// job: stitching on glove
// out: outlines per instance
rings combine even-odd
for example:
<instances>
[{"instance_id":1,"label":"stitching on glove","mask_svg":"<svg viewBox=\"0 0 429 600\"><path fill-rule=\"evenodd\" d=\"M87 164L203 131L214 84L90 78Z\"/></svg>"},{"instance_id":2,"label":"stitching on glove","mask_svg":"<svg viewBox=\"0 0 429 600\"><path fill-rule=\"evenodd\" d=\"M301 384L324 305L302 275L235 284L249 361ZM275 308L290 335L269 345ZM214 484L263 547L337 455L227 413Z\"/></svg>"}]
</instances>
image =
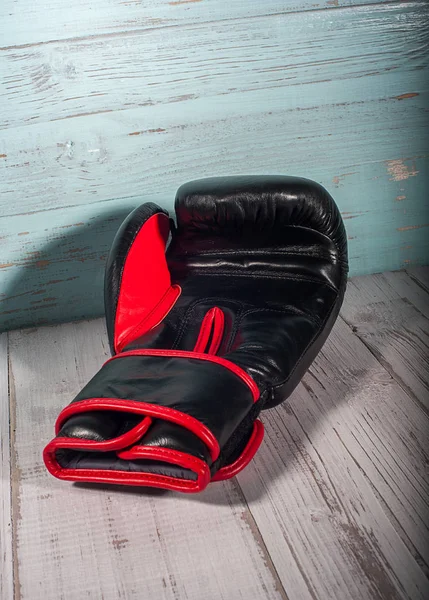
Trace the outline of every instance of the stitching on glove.
<instances>
[{"instance_id":1,"label":"stitching on glove","mask_svg":"<svg viewBox=\"0 0 429 600\"><path fill-rule=\"evenodd\" d=\"M262 278L267 279L275 279L299 281L304 282L315 283L321 286L325 286L333 290L337 294L339 290L327 283L323 283L319 280L314 278L301 276L297 276L274 273L267 274L266 272L255 271L251 273L245 273L241 270L232 269L226 272L212 271L205 270L198 268L192 268L192 272L196 274L203 275L207 277L220 276L227 277L232 275L240 277L246 277L250 279L258 279Z\"/></svg>"}]
</instances>

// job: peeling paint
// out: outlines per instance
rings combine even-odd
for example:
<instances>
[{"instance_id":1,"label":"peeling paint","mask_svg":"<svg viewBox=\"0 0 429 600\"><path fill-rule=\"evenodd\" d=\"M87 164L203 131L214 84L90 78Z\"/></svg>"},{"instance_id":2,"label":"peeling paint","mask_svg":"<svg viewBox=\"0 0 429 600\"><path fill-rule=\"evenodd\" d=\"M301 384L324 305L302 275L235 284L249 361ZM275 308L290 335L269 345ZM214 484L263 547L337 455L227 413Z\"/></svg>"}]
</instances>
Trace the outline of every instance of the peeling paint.
<instances>
[{"instance_id":1,"label":"peeling paint","mask_svg":"<svg viewBox=\"0 0 429 600\"><path fill-rule=\"evenodd\" d=\"M341 212L341 213L343 220L356 218L361 216L367 212L369 211L359 211L355 212L343 211L345 212Z\"/></svg>"},{"instance_id":2,"label":"peeling paint","mask_svg":"<svg viewBox=\"0 0 429 600\"><path fill-rule=\"evenodd\" d=\"M36 262L35 265L36 268L44 268L49 265L51 261L47 260L40 260Z\"/></svg>"},{"instance_id":3,"label":"peeling paint","mask_svg":"<svg viewBox=\"0 0 429 600\"><path fill-rule=\"evenodd\" d=\"M414 230L422 228L427 227L429 226L429 222L428 224L415 225L402 227L397 228L397 231L405 231Z\"/></svg>"},{"instance_id":4,"label":"peeling paint","mask_svg":"<svg viewBox=\"0 0 429 600\"><path fill-rule=\"evenodd\" d=\"M82 248L72 248L66 251L67 254L74 254L79 252L83 252L90 249L89 247L84 247Z\"/></svg>"},{"instance_id":5,"label":"peeling paint","mask_svg":"<svg viewBox=\"0 0 429 600\"><path fill-rule=\"evenodd\" d=\"M174 6L178 5L194 3L200 2L203 0L176 0L169 2L169 5Z\"/></svg>"},{"instance_id":6,"label":"peeling paint","mask_svg":"<svg viewBox=\"0 0 429 600\"><path fill-rule=\"evenodd\" d=\"M407 180L411 177L416 176L419 172L415 167L413 162L411 168L405 164L405 160L401 159L385 161L386 166L389 173L391 175L390 180L397 181Z\"/></svg>"},{"instance_id":7,"label":"peeling paint","mask_svg":"<svg viewBox=\"0 0 429 600\"><path fill-rule=\"evenodd\" d=\"M356 173L357 172L350 172L348 173L341 174L337 176L335 176L333 177L332 182L337 186L339 185L341 180Z\"/></svg>"},{"instance_id":8,"label":"peeling paint","mask_svg":"<svg viewBox=\"0 0 429 600\"><path fill-rule=\"evenodd\" d=\"M136 136L144 134L153 133L161 133L166 131L166 129L162 128L157 128L155 129L151 129L139 131L132 132L127 135L132 136Z\"/></svg>"},{"instance_id":9,"label":"peeling paint","mask_svg":"<svg viewBox=\"0 0 429 600\"><path fill-rule=\"evenodd\" d=\"M402 100L417 97L415 96L419 96L419 93L404 93L404 94L397 96L395 96L395 99L400 100L398 101Z\"/></svg>"},{"instance_id":10,"label":"peeling paint","mask_svg":"<svg viewBox=\"0 0 429 600\"><path fill-rule=\"evenodd\" d=\"M194 94L183 94L169 99L169 102L173 103L175 102L179 102L187 100L196 99L198 98L198 95Z\"/></svg>"},{"instance_id":11,"label":"peeling paint","mask_svg":"<svg viewBox=\"0 0 429 600\"><path fill-rule=\"evenodd\" d=\"M15 263L2 263L4 264L0 264L0 269L2 269L10 267L15 266Z\"/></svg>"},{"instance_id":12,"label":"peeling paint","mask_svg":"<svg viewBox=\"0 0 429 600\"><path fill-rule=\"evenodd\" d=\"M112 544L115 549L116 550L120 550L126 546L129 542L129 541L127 538L119 539L118 536L115 536L115 539L112 540Z\"/></svg>"},{"instance_id":13,"label":"peeling paint","mask_svg":"<svg viewBox=\"0 0 429 600\"><path fill-rule=\"evenodd\" d=\"M68 225L59 226L58 228L61 229L66 229L79 226L82 226L86 223L82 222L77 223Z\"/></svg>"},{"instance_id":14,"label":"peeling paint","mask_svg":"<svg viewBox=\"0 0 429 600\"><path fill-rule=\"evenodd\" d=\"M6 158L7 156L7 154L0 154L0 158Z\"/></svg>"},{"instance_id":15,"label":"peeling paint","mask_svg":"<svg viewBox=\"0 0 429 600\"><path fill-rule=\"evenodd\" d=\"M406 196L404 195L400 195L396 197L395 200L399 202L400 201L402 201L406 199Z\"/></svg>"},{"instance_id":16,"label":"peeling paint","mask_svg":"<svg viewBox=\"0 0 429 600\"><path fill-rule=\"evenodd\" d=\"M30 233L27 231L23 232L18 233L18 236L22 236L27 235Z\"/></svg>"},{"instance_id":17,"label":"peeling paint","mask_svg":"<svg viewBox=\"0 0 429 600\"><path fill-rule=\"evenodd\" d=\"M52 121L56 121L68 119L77 118L87 116L91 116L113 112L113 109L107 109L98 111L91 112L87 112L70 115L63 117L61 117L53 118Z\"/></svg>"}]
</instances>

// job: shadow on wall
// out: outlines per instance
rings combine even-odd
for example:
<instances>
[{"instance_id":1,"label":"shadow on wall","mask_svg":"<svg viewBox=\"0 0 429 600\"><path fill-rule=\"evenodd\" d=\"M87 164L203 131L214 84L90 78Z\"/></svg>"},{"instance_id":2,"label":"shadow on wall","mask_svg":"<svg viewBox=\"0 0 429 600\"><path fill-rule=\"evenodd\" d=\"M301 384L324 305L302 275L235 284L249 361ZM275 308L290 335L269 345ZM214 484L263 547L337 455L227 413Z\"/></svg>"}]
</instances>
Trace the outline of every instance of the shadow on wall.
<instances>
[{"instance_id":1,"label":"shadow on wall","mask_svg":"<svg viewBox=\"0 0 429 600\"><path fill-rule=\"evenodd\" d=\"M14 263L15 275L0 295L0 331L45 324L100 316L104 314L103 294L104 270L108 252L118 227L133 207L128 206L103 215L90 218L87 223L77 223L71 228L59 228L60 232L50 239L46 245L36 251L22 253L29 258ZM23 247L34 249L35 243L23 241Z\"/></svg>"}]
</instances>

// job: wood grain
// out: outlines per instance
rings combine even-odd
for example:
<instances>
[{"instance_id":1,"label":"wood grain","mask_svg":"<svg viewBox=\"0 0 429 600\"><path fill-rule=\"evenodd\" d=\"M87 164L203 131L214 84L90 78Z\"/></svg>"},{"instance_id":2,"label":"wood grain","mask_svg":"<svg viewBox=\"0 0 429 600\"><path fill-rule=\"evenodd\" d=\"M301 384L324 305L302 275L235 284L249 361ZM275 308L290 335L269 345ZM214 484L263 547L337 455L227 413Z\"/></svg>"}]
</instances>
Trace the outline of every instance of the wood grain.
<instances>
[{"instance_id":1,"label":"wood grain","mask_svg":"<svg viewBox=\"0 0 429 600\"><path fill-rule=\"evenodd\" d=\"M429 311L428 294L404 272L396 272L356 278L350 281L342 311L343 317L359 337L396 380L419 402L429 411L429 379L428 366L429 326Z\"/></svg>"},{"instance_id":2,"label":"wood grain","mask_svg":"<svg viewBox=\"0 0 429 600\"><path fill-rule=\"evenodd\" d=\"M103 321L94 321L11 333L10 340L13 385L12 410L16 412L16 474L19 478L17 494L21 516L16 525L19 595L20 600L102 598L106 600L150 598L164 600L212 598L254 600L266 599L287 600L264 544L236 484L232 483L213 486L197 498L153 491L69 485L54 479L46 472L41 455L43 447L53 434L53 424L59 411L98 369L108 354L107 340Z\"/></svg>"},{"instance_id":3,"label":"wood grain","mask_svg":"<svg viewBox=\"0 0 429 600\"><path fill-rule=\"evenodd\" d=\"M0 105L6 107L13 101L14 111L3 110L1 126L9 128L88 115L122 112L137 108L149 118L127 134L147 136L166 132L168 124L152 127L147 107L166 105L169 113L180 116L185 102L200 99L199 103L190 103L194 110L203 105L202 116L222 116L222 104L231 102L233 114L235 99L248 95L254 109L262 110L263 102L252 101L249 92L262 91L265 98L269 95L279 108L310 110L333 103L352 103L361 98L367 103L384 100L378 108L380 112L393 110L392 103L403 114L412 108L424 118L423 102L418 93L423 84L429 52L424 43L428 31L429 6L417 2L409 5L381 5L359 9L289 14L178 27L171 36L161 30L129 32L127 36L104 40L93 39L56 43L30 48L3 50L5 84L0 95ZM401 165L392 165L392 174L400 175ZM398 77L405 88L397 91ZM378 53L374 55L376 36ZM187 123L185 112L182 126ZM404 98L404 90L411 93Z\"/></svg>"},{"instance_id":4,"label":"wood grain","mask_svg":"<svg viewBox=\"0 0 429 600\"><path fill-rule=\"evenodd\" d=\"M0 329L12 329L19 323L33 325L64 320L65 316L81 319L88 315L97 316L104 312L103 295L104 269L108 252L119 225L136 204L136 200L122 199L102 207L97 204L85 206L83 210L79 208L69 208L62 214L65 220L57 225L49 223L45 213L41 212L27 216L24 221L21 215L0 221L0 236L11 252L10 263L2 263L1 268L3 286L0 290ZM6 220L7 228L1 229Z\"/></svg>"},{"instance_id":5,"label":"wood grain","mask_svg":"<svg viewBox=\"0 0 429 600\"><path fill-rule=\"evenodd\" d=\"M422 266L420 267L412 267L406 270L409 276L421 286L425 291L429 292L429 268L426 266Z\"/></svg>"},{"instance_id":6,"label":"wood grain","mask_svg":"<svg viewBox=\"0 0 429 600\"><path fill-rule=\"evenodd\" d=\"M7 334L2 334L0 337L0 598L7 600L13 598L13 565L12 542L12 518L11 503L10 458L10 432L9 409L8 386L8 367Z\"/></svg>"},{"instance_id":7,"label":"wood grain","mask_svg":"<svg viewBox=\"0 0 429 600\"><path fill-rule=\"evenodd\" d=\"M428 456L427 417L380 365L341 319L321 354L288 403L264 414L266 433L264 444L254 460L253 467L237 477L289 598L382 599L426 599L429 538L427 529L428 505L425 466Z\"/></svg>"},{"instance_id":8,"label":"wood grain","mask_svg":"<svg viewBox=\"0 0 429 600\"><path fill-rule=\"evenodd\" d=\"M70 485L53 479L46 473L39 453L51 434L56 415L95 372L108 354L106 333L102 320L10 332L11 417L16 424L13 470L15 490L16 595L22 600L61 598L69 600L97 595L104 598L190 598L313 600L425 600L429 559L428 509L429 491L426 484L429 445L427 435L428 417L414 396L410 396L345 322L340 318L321 353L288 402L262 416L266 427L265 441L253 462L235 481L210 486L203 494L192 497L154 491ZM351 281L362 288L362 295L349 294L345 303L364 302L369 293L368 279L373 279L376 293L391 300L408 298L418 312L427 310L427 294L405 273L386 274ZM401 302L392 302L391 312L398 336L415 318L415 314L404 312ZM393 337L385 338L385 346L392 344Z\"/></svg>"},{"instance_id":9,"label":"wood grain","mask_svg":"<svg viewBox=\"0 0 429 600\"><path fill-rule=\"evenodd\" d=\"M163 35L168 36L172 27L216 21L226 21L241 18L251 19L263 15L272 15L311 10L318 10L385 2L390 0L293 0L266 0L259 2L244 0L230 0L227 4L222 0L133 0L117 2L113 0L78 0L72 5L64 0L48 0L42 4L24 0L20 2L18 10L14 0L3 0L0 12L0 37L2 46L28 46L54 40L81 37L119 36L125 31L164 29Z\"/></svg>"},{"instance_id":10,"label":"wood grain","mask_svg":"<svg viewBox=\"0 0 429 600\"><path fill-rule=\"evenodd\" d=\"M3 253L0 265L0 329L101 315L101 263L121 213L149 199L171 208L176 188L185 181L205 176L250 173L286 173L313 178L327 187L340 206L348 231L352 275L407 267L427 262L429 215L423 199L429 194L429 152L426 133L428 122L428 52L429 8L427 2L398 3L268 15L274 4L233 3L235 7L263 7L264 15L206 22L191 20L196 11L220 9L220 2L170 5L168 10L186 12L189 21L175 27L122 32L108 38L76 39L22 48L6 48L2 53L6 81L0 90L0 119L6 129L0 132L0 247ZM88 5L81 1L82 14L90 20ZM51 1L52 16L61 4ZM120 5L109 4L106 13Z\"/></svg>"},{"instance_id":11,"label":"wood grain","mask_svg":"<svg viewBox=\"0 0 429 600\"><path fill-rule=\"evenodd\" d=\"M105 261L114 235L122 220L138 204L145 201L154 201L171 210L176 185L168 192L149 192L139 197L125 198L63 209L49 214L55 214L57 220L53 221L42 211L25 216L19 215L0 220L0 245L4 250L0 267L1 288L0 292L0 329L12 329L21 326L32 326L45 323L99 316L103 313L103 282ZM406 216L395 210L395 198L402 183L384 180L377 205L372 203L367 211L355 210L362 197L369 197L373 191L373 177L382 177L386 170L384 163L359 166L355 173L344 179L344 183L334 184L332 179L317 177L321 172L315 170L311 175L329 188L341 207L349 238L349 255L352 274L381 269L386 265L392 268L404 266L417 261L427 245L427 238L423 230L396 232L403 219L417 221L422 216L412 199L406 201L409 207ZM381 247L378 235L381 221L387 237ZM408 248L411 239L413 248Z\"/></svg>"}]
</instances>

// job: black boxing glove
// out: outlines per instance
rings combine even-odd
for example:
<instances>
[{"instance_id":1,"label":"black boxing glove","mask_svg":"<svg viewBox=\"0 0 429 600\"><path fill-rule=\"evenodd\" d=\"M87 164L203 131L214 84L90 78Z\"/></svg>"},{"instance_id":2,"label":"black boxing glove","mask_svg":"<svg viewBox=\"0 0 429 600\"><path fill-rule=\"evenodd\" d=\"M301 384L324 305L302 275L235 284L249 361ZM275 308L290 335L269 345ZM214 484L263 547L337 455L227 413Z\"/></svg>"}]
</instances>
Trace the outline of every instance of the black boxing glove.
<instances>
[{"instance_id":1,"label":"black boxing glove","mask_svg":"<svg viewBox=\"0 0 429 600\"><path fill-rule=\"evenodd\" d=\"M320 186L308 180L284 177L228 177L195 181L180 187L176 199L177 230L165 211L148 202L129 215L117 234L107 263L105 293L107 327L113 356L60 415L56 424L57 436L45 448L44 459L49 472L62 479L154 486L189 492L201 491L211 481L232 477L248 464L262 441L263 428L257 414L287 399L326 340L340 309L348 276L346 238L341 216L331 196ZM172 239L165 253L170 231Z\"/></svg>"}]
</instances>

